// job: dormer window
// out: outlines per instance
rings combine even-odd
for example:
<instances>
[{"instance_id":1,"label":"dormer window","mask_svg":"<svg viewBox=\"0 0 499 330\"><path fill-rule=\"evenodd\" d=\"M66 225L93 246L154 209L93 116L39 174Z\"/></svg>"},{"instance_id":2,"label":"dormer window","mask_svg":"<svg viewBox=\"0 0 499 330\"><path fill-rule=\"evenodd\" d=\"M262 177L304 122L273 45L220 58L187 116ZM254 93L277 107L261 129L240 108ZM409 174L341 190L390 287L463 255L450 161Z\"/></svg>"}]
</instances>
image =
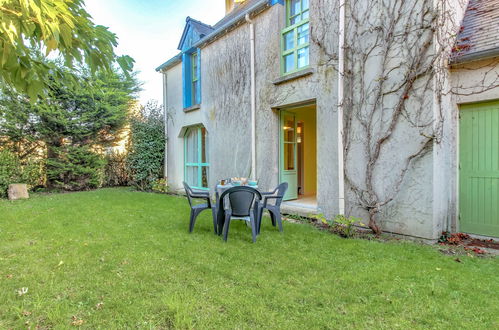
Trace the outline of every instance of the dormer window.
<instances>
[{"instance_id":1,"label":"dormer window","mask_svg":"<svg viewBox=\"0 0 499 330\"><path fill-rule=\"evenodd\" d=\"M184 108L189 108L193 106L201 104L201 87L200 64L200 49L195 49L190 52L186 52L183 56L183 90Z\"/></svg>"},{"instance_id":2,"label":"dormer window","mask_svg":"<svg viewBox=\"0 0 499 330\"><path fill-rule=\"evenodd\" d=\"M184 108L189 108L201 104L201 58L201 50L195 46L202 38L209 34L214 30L211 26L191 18L187 16L186 25L179 44L178 49L182 51L182 65L183 87L183 104Z\"/></svg>"},{"instance_id":3,"label":"dormer window","mask_svg":"<svg viewBox=\"0 0 499 330\"><path fill-rule=\"evenodd\" d=\"M286 0L286 27L282 32L282 38L281 44L282 51L281 62L282 74L289 74L303 69L309 66L309 0Z\"/></svg>"}]
</instances>

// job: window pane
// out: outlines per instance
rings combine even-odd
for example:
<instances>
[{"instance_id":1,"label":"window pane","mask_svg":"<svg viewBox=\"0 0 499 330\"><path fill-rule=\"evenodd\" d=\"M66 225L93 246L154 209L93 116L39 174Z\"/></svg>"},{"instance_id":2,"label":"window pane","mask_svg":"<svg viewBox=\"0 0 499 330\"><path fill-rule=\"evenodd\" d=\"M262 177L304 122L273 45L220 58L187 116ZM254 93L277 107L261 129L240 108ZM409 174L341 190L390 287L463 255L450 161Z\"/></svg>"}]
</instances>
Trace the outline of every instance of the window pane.
<instances>
[{"instance_id":1,"label":"window pane","mask_svg":"<svg viewBox=\"0 0 499 330\"><path fill-rule=\"evenodd\" d=\"M199 187L198 168L198 166L186 166L186 174L185 172L186 178L186 182L191 186L195 187Z\"/></svg>"},{"instance_id":2,"label":"window pane","mask_svg":"<svg viewBox=\"0 0 499 330\"><path fill-rule=\"evenodd\" d=\"M198 87L197 81L196 81L192 83L192 90L191 99L192 105L194 105L198 104L197 97L197 85Z\"/></svg>"},{"instance_id":3,"label":"window pane","mask_svg":"<svg viewBox=\"0 0 499 330\"><path fill-rule=\"evenodd\" d=\"M302 11L308 10L309 8L309 0L302 0Z\"/></svg>"},{"instance_id":4,"label":"window pane","mask_svg":"<svg viewBox=\"0 0 499 330\"><path fill-rule=\"evenodd\" d=\"M290 24L288 25L293 25L301 21L301 16L299 15L295 16L290 18Z\"/></svg>"},{"instance_id":5,"label":"window pane","mask_svg":"<svg viewBox=\"0 0 499 330\"><path fill-rule=\"evenodd\" d=\"M202 172L202 178L201 187L208 188L208 180L209 182L208 172L209 168L205 166L204 166L201 168Z\"/></svg>"},{"instance_id":6,"label":"window pane","mask_svg":"<svg viewBox=\"0 0 499 330\"><path fill-rule=\"evenodd\" d=\"M305 47L303 48L298 50L298 68L301 68L309 65L309 47Z\"/></svg>"},{"instance_id":7,"label":"window pane","mask_svg":"<svg viewBox=\"0 0 499 330\"><path fill-rule=\"evenodd\" d=\"M295 120L294 116L290 116L286 115L284 118L283 123L283 132L284 142L295 142L295 135L294 137L295 131Z\"/></svg>"},{"instance_id":8,"label":"window pane","mask_svg":"<svg viewBox=\"0 0 499 330\"><path fill-rule=\"evenodd\" d=\"M308 43L309 41L309 23L307 23L302 25L297 28L298 38L298 45L302 45Z\"/></svg>"},{"instance_id":9,"label":"window pane","mask_svg":"<svg viewBox=\"0 0 499 330\"><path fill-rule=\"evenodd\" d=\"M193 81L197 80L197 54L195 53L191 56L192 70L192 77Z\"/></svg>"},{"instance_id":10,"label":"window pane","mask_svg":"<svg viewBox=\"0 0 499 330\"><path fill-rule=\"evenodd\" d=\"M293 143L284 143L284 160L284 170L294 170L294 159L295 155L294 152L294 148L295 144Z\"/></svg>"},{"instance_id":11,"label":"window pane","mask_svg":"<svg viewBox=\"0 0 499 330\"><path fill-rule=\"evenodd\" d=\"M287 50L292 49L295 47L294 44L294 30L293 30L284 34L284 50Z\"/></svg>"},{"instance_id":12,"label":"window pane","mask_svg":"<svg viewBox=\"0 0 499 330\"><path fill-rule=\"evenodd\" d=\"M291 53L291 54L284 56L284 70L285 72L289 72L295 69L294 53Z\"/></svg>"},{"instance_id":13,"label":"window pane","mask_svg":"<svg viewBox=\"0 0 499 330\"><path fill-rule=\"evenodd\" d=\"M308 11L304 11L301 16L302 20L308 19L309 17L309 11L307 10Z\"/></svg>"},{"instance_id":14,"label":"window pane","mask_svg":"<svg viewBox=\"0 0 499 330\"><path fill-rule=\"evenodd\" d=\"M186 162L189 163L198 163L198 136L197 132L198 132L197 128L191 128L193 129L189 129L185 138L186 140Z\"/></svg>"},{"instance_id":15,"label":"window pane","mask_svg":"<svg viewBox=\"0 0 499 330\"><path fill-rule=\"evenodd\" d=\"M209 163L208 156L208 138L207 131L203 126L201 129L202 146L200 147L202 148L201 153L202 157L201 162L204 163Z\"/></svg>"},{"instance_id":16,"label":"window pane","mask_svg":"<svg viewBox=\"0 0 499 330\"><path fill-rule=\"evenodd\" d=\"M301 11L301 0L290 0L290 6L289 17L292 17L300 13Z\"/></svg>"}]
</instances>

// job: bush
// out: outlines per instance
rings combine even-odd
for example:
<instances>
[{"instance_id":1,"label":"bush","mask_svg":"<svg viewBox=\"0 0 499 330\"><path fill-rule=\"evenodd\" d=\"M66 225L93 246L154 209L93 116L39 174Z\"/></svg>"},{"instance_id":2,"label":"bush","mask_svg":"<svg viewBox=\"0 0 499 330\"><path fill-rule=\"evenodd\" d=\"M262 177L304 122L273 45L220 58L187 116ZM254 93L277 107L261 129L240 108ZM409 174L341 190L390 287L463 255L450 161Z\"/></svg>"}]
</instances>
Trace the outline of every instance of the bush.
<instances>
[{"instance_id":1,"label":"bush","mask_svg":"<svg viewBox=\"0 0 499 330\"><path fill-rule=\"evenodd\" d=\"M43 184L43 161L28 160L23 163L16 154L6 149L4 150L0 150L0 198L4 198L7 196L8 184L23 183L28 185L28 189L31 189L36 186Z\"/></svg>"},{"instance_id":2,"label":"bush","mask_svg":"<svg viewBox=\"0 0 499 330\"><path fill-rule=\"evenodd\" d=\"M129 169L127 165L127 154L125 153L112 152L105 155L106 163L104 177L104 185L109 187L118 186L128 186L130 182L130 174Z\"/></svg>"},{"instance_id":3,"label":"bush","mask_svg":"<svg viewBox=\"0 0 499 330\"><path fill-rule=\"evenodd\" d=\"M97 188L102 186L104 174L105 161L103 157L94 152L87 146L72 146L68 145L60 147L50 147L50 156L47 160L47 175L48 187L51 188L73 191L87 190Z\"/></svg>"},{"instance_id":4,"label":"bush","mask_svg":"<svg viewBox=\"0 0 499 330\"><path fill-rule=\"evenodd\" d=\"M131 176L131 182L138 190L151 190L156 182L163 177L163 170L165 143L164 126L162 107L150 101L141 111L138 115L131 118L131 128L129 152L127 161Z\"/></svg>"}]
</instances>

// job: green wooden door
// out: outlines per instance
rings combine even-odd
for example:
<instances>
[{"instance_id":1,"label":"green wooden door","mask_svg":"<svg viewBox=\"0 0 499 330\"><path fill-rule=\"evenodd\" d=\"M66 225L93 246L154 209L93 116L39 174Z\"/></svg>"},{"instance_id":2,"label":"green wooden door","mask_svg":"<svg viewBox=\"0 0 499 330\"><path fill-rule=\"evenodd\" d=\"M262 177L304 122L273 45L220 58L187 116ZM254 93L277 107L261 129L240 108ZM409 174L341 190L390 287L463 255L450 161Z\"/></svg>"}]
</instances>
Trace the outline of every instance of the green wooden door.
<instances>
[{"instance_id":1,"label":"green wooden door","mask_svg":"<svg viewBox=\"0 0 499 330\"><path fill-rule=\"evenodd\" d=\"M460 221L460 231L482 235L499 237L499 101L461 106L460 115L460 209L459 217Z\"/></svg>"},{"instance_id":2,"label":"green wooden door","mask_svg":"<svg viewBox=\"0 0 499 330\"><path fill-rule=\"evenodd\" d=\"M297 124L295 114L281 110L280 117L280 161L280 182L288 182L288 189L284 197L284 200L296 199L298 197L297 192L298 181L297 168L297 155L296 128Z\"/></svg>"}]
</instances>

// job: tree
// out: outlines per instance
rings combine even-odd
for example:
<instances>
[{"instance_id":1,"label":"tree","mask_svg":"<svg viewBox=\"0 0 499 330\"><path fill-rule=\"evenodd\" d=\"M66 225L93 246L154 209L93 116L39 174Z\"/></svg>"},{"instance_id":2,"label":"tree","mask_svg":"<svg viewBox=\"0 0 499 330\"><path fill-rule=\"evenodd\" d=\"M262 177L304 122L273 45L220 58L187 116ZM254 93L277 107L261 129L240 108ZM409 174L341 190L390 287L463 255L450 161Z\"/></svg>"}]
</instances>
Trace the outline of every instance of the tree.
<instances>
[{"instance_id":1,"label":"tree","mask_svg":"<svg viewBox=\"0 0 499 330\"><path fill-rule=\"evenodd\" d=\"M22 155L43 145L46 149L48 182L48 187L61 187L65 189L79 189L96 186L98 175L88 171L101 171L103 163L96 159L95 151L112 145L126 122L129 107L139 87L134 77L117 73L116 70L98 72L94 74L84 70L76 76L72 71L48 62L48 66L55 66L59 72L63 72L62 79L51 75L46 96L33 103L29 101L26 95L20 94L10 88L5 88L0 97L0 135L7 138L3 143L11 146L17 152ZM22 109L22 111L11 111L14 109ZM76 83L68 83L76 79Z\"/></svg>"},{"instance_id":2,"label":"tree","mask_svg":"<svg viewBox=\"0 0 499 330\"><path fill-rule=\"evenodd\" d=\"M152 189L154 183L163 176L163 166L164 162L165 142L163 112L163 108L154 102L148 102L145 107L141 107L141 112L131 117L131 131L129 153L127 162L130 169L133 184L140 190L148 190Z\"/></svg>"},{"instance_id":3,"label":"tree","mask_svg":"<svg viewBox=\"0 0 499 330\"><path fill-rule=\"evenodd\" d=\"M20 92L26 93L31 99L35 99L49 84L49 76L55 74L41 57L42 52L47 56L55 51L63 60L65 65L70 68L77 64L85 64L92 72L96 70L110 71L116 61L127 73L131 70L134 60L127 56L118 57L113 51L117 44L117 37L104 26L96 25L92 22L91 16L84 10L84 0L0 0L0 80L14 87Z\"/></svg>"}]
</instances>

